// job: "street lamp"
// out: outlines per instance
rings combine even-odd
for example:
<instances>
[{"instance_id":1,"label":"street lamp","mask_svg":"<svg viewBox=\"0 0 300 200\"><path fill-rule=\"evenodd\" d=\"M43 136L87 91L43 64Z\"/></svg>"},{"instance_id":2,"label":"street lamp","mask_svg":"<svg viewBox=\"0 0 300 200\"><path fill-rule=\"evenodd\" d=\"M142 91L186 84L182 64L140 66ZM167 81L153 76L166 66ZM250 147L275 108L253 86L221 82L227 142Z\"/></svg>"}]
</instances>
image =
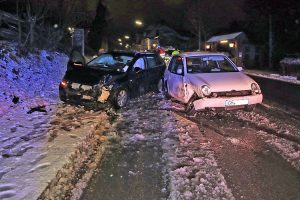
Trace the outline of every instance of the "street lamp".
<instances>
[{"instance_id":1,"label":"street lamp","mask_svg":"<svg viewBox=\"0 0 300 200\"><path fill-rule=\"evenodd\" d=\"M135 24L138 26L143 26L143 22L140 20L135 20Z\"/></svg>"},{"instance_id":2,"label":"street lamp","mask_svg":"<svg viewBox=\"0 0 300 200\"><path fill-rule=\"evenodd\" d=\"M136 20L135 21L135 26L137 27L136 32L136 36L135 34L136 40L136 44L138 44L140 40L140 37L138 32L141 30L137 30L140 28L144 25L142 21L138 19Z\"/></svg>"}]
</instances>

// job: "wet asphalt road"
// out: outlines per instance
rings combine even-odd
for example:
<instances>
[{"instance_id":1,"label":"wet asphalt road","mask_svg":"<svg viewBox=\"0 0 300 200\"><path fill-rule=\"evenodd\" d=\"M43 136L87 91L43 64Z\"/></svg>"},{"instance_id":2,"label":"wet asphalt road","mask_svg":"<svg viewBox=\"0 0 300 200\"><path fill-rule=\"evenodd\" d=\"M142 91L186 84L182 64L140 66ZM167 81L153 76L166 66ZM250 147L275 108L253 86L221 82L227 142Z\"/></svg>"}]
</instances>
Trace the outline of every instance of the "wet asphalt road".
<instances>
[{"instance_id":1,"label":"wet asphalt road","mask_svg":"<svg viewBox=\"0 0 300 200\"><path fill-rule=\"evenodd\" d=\"M227 182L228 186L232 191L233 195L236 199L263 199L269 200L290 199L300 199L300 174L268 145L265 141L271 137L267 134L260 134L260 129L242 121L236 120L235 111L231 111L229 115L223 113L214 115L208 114L201 114L196 117L189 117L184 114L181 109L170 109L170 113L175 113L197 123L199 128L199 134L193 134L192 139L198 139L195 137L203 137L212 144L211 148L215 153L215 157L219 167ZM158 134L160 130L159 119L152 121L152 128L147 128L147 126L138 126L138 123L142 124L147 121L159 118L159 107L154 103L158 100L154 97L153 103L138 101L130 105L127 110L122 112L126 114L119 128L121 135L121 140L115 143L100 164L97 172L94 176L88 188L85 192L82 199L105 199L167 199L168 195L168 176L163 169L164 162L161 158L162 152L160 139ZM128 139L127 133L135 129L142 128L144 134L154 135L152 139L147 142L143 142L125 143ZM278 115L283 124L288 124L297 128L300 123L297 119L290 120L289 118ZM275 113L266 113L264 109L260 109L254 112L261 112L268 116L276 117ZM136 118L137 124L132 123ZM149 117L149 109L152 110Z\"/></svg>"}]
</instances>

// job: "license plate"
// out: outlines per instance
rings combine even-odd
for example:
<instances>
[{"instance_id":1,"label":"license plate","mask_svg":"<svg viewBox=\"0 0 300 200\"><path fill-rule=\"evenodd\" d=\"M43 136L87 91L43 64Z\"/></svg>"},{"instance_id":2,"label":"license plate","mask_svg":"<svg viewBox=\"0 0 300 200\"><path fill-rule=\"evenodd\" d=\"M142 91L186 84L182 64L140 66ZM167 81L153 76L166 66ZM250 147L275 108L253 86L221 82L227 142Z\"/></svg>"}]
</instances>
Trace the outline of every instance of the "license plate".
<instances>
[{"instance_id":1,"label":"license plate","mask_svg":"<svg viewBox=\"0 0 300 200\"><path fill-rule=\"evenodd\" d=\"M87 100L92 100L93 97L85 95L84 96L83 94L82 99Z\"/></svg>"},{"instance_id":2,"label":"license plate","mask_svg":"<svg viewBox=\"0 0 300 200\"><path fill-rule=\"evenodd\" d=\"M81 89L85 90L85 91L93 89L92 88L92 86L84 85L83 86L82 84Z\"/></svg>"},{"instance_id":3,"label":"license plate","mask_svg":"<svg viewBox=\"0 0 300 200\"><path fill-rule=\"evenodd\" d=\"M248 100L226 100L225 102L225 106L235 106L244 105L248 105Z\"/></svg>"},{"instance_id":4,"label":"license plate","mask_svg":"<svg viewBox=\"0 0 300 200\"><path fill-rule=\"evenodd\" d=\"M73 89L79 89L80 85L81 84L76 83L72 83L71 86Z\"/></svg>"}]
</instances>

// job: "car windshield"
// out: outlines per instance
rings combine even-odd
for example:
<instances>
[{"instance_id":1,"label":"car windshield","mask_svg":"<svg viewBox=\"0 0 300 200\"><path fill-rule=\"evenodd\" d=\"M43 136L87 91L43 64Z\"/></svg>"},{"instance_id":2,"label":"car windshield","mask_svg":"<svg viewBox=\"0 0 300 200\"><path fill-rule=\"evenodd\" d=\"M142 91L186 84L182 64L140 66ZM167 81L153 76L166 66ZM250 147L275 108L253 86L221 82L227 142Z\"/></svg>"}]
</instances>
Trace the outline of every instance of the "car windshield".
<instances>
[{"instance_id":1,"label":"car windshield","mask_svg":"<svg viewBox=\"0 0 300 200\"><path fill-rule=\"evenodd\" d=\"M210 73L229 72L238 72L238 71L229 60L229 59L224 56L220 55L215 55L211 56L199 56L187 57L186 60L187 72L190 73Z\"/></svg>"},{"instance_id":2,"label":"car windshield","mask_svg":"<svg viewBox=\"0 0 300 200\"><path fill-rule=\"evenodd\" d=\"M95 68L111 70L122 71L127 71L128 67L128 65L133 58L133 56L132 56L124 54L105 53L107 54L103 54L98 57L97 57L88 63L88 67Z\"/></svg>"}]
</instances>

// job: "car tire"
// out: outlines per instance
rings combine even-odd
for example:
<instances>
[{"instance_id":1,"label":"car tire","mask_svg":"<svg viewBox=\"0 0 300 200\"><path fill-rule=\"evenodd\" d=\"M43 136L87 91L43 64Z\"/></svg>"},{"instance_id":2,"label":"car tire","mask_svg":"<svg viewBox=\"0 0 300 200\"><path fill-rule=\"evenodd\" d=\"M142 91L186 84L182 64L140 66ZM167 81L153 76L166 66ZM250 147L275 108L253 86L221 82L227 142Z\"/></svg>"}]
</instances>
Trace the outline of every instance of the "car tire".
<instances>
[{"instance_id":1,"label":"car tire","mask_svg":"<svg viewBox=\"0 0 300 200\"><path fill-rule=\"evenodd\" d=\"M251 112L255 110L256 105L248 105L243 109L247 112Z\"/></svg>"},{"instance_id":2,"label":"car tire","mask_svg":"<svg viewBox=\"0 0 300 200\"><path fill-rule=\"evenodd\" d=\"M127 89L123 87L122 87L118 89L115 93L113 100L113 105L115 109L119 109L125 107L127 104L129 98L129 94Z\"/></svg>"},{"instance_id":3,"label":"car tire","mask_svg":"<svg viewBox=\"0 0 300 200\"><path fill-rule=\"evenodd\" d=\"M190 116L195 116L197 112L195 109L194 104L195 103L193 103L196 99L195 95L193 95L185 106L185 113Z\"/></svg>"},{"instance_id":4,"label":"car tire","mask_svg":"<svg viewBox=\"0 0 300 200\"><path fill-rule=\"evenodd\" d=\"M163 79L160 79L158 83L157 82L156 92L160 94L163 94L165 92L165 88L163 83Z\"/></svg>"},{"instance_id":5,"label":"car tire","mask_svg":"<svg viewBox=\"0 0 300 200\"><path fill-rule=\"evenodd\" d=\"M146 92L146 90L144 86L142 85L141 84L138 88L138 96L141 96L145 94Z\"/></svg>"},{"instance_id":6,"label":"car tire","mask_svg":"<svg viewBox=\"0 0 300 200\"><path fill-rule=\"evenodd\" d=\"M166 99L171 99L171 96L169 95L168 86L167 82L165 82L164 87L164 92L163 93Z\"/></svg>"}]
</instances>

